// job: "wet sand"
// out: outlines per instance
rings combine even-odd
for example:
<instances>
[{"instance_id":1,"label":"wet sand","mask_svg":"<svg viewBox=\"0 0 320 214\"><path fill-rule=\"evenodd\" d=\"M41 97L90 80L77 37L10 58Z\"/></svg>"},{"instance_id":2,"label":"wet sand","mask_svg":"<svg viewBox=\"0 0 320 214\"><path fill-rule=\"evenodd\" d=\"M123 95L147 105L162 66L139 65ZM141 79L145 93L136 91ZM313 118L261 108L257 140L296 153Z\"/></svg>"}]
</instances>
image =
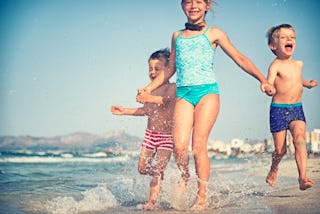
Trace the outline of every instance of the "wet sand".
<instances>
[{"instance_id":1,"label":"wet sand","mask_svg":"<svg viewBox=\"0 0 320 214\"><path fill-rule=\"evenodd\" d=\"M320 158L310 158L308 161L307 175L314 180L314 187L304 191L299 190L298 183L287 185L282 184L286 182L280 182L273 188L269 188L266 183L261 183L261 187L270 190L266 193L261 194L258 192L247 196L244 202L239 204L235 202L234 205L232 202L225 206L217 208L211 208L205 211L175 210L171 208L165 209L157 209L153 211L142 211L135 207L124 207L114 208L103 211L84 212L87 214L101 214L108 213L112 214L145 213L176 214L185 213L222 214L226 213L237 214L259 213L284 214L313 214L320 213ZM293 179L297 177L297 171L295 161L291 159L282 161L280 167L278 180ZM246 174L260 178L259 182L263 181L268 171L269 166L264 166L254 167L248 170Z\"/></svg>"},{"instance_id":2,"label":"wet sand","mask_svg":"<svg viewBox=\"0 0 320 214\"><path fill-rule=\"evenodd\" d=\"M298 180L296 185L286 186L280 188L271 192L260 200L264 203L272 210L272 213L279 214L313 214L320 213L320 158L310 158L308 161L307 176L314 180L314 186L311 188L301 192L298 188ZM294 160L292 160L283 162L280 169L279 176L285 177L289 177L293 178L297 177L297 172L296 165Z\"/></svg>"}]
</instances>

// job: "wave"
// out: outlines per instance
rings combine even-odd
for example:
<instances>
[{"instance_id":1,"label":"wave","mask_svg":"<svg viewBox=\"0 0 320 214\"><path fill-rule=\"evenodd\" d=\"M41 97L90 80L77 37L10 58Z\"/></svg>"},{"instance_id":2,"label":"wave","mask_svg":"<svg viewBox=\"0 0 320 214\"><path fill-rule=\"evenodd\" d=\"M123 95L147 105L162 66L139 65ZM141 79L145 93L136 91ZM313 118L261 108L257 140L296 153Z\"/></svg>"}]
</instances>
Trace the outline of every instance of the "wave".
<instances>
[{"instance_id":1,"label":"wave","mask_svg":"<svg viewBox=\"0 0 320 214\"><path fill-rule=\"evenodd\" d=\"M108 155L104 152L97 152L99 153L85 154L82 156L94 158L103 157L107 157Z\"/></svg>"},{"instance_id":2,"label":"wave","mask_svg":"<svg viewBox=\"0 0 320 214\"><path fill-rule=\"evenodd\" d=\"M101 211L113 207L117 207L118 205L117 201L112 193L108 189L105 185L100 184L96 188L85 191L81 193L83 197L79 200L74 199L73 197L65 196L61 196L48 201L45 203L45 207L48 213L57 214L64 214L85 212L94 211Z\"/></svg>"},{"instance_id":3,"label":"wave","mask_svg":"<svg viewBox=\"0 0 320 214\"><path fill-rule=\"evenodd\" d=\"M112 163L126 162L130 160L132 158L128 154L124 155L112 156L103 155L99 153L87 154L81 155L77 154L77 155L70 153L63 153L63 154L52 156L45 155L41 156L35 155L22 155L24 156L19 155L19 156L15 155L5 156L1 155L0 158L0 163L52 163L73 162L91 162L95 163L99 162Z\"/></svg>"}]
</instances>

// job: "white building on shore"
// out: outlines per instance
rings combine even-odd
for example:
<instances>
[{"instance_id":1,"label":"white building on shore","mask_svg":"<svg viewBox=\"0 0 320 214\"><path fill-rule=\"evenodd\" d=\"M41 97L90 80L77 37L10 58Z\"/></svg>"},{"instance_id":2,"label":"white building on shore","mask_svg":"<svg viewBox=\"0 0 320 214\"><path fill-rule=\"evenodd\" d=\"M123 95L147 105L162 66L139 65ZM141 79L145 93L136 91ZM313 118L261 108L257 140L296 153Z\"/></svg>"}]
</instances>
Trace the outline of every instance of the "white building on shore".
<instances>
[{"instance_id":1,"label":"white building on shore","mask_svg":"<svg viewBox=\"0 0 320 214\"><path fill-rule=\"evenodd\" d=\"M311 152L315 154L319 154L320 152L320 129L315 129L311 132L307 133L307 135L308 137L305 138L308 140L306 141L311 143ZM308 138L309 136L309 139Z\"/></svg>"},{"instance_id":2,"label":"white building on shore","mask_svg":"<svg viewBox=\"0 0 320 214\"><path fill-rule=\"evenodd\" d=\"M264 152L271 153L274 151L274 145L273 138L271 137L262 141L254 141L248 142L241 139L235 138L230 141L230 142L226 144L222 141L208 141L208 151L211 152L211 155L234 156L252 155L262 153ZM307 146L307 150L309 154L320 154L320 129L315 129L311 132L307 132L305 137ZM295 149L293 143L293 139L289 130L286 138L287 151L287 155L294 155Z\"/></svg>"},{"instance_id":3,"label":"white building on shore","mask_svg":"<svg viewBox=\"0 0 320 214\"><path fill-rule=\"evenodd\" d=\"M305 138L306 140L307 147L308 153L316 154L320 154L320 129L314 129L314 130L310 132L306 132ZM293 139L291 134L289 130L287 133L286 143L287 147L287 154L292 155L296 152L295 151L293 143ZM273 144L273 139L271 140L269 140L268 143ZM269 150L268 151L269 153Z\"/></svg>"}]
</instances>

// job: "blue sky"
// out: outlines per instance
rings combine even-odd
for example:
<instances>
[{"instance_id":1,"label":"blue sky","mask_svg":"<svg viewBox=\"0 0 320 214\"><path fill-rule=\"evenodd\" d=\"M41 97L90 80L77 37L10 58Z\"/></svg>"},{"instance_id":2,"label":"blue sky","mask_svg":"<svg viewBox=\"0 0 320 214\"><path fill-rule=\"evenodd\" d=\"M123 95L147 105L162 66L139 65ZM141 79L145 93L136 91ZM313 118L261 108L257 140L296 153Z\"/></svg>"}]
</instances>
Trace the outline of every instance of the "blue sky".
<instances>
[{"instance_id":1,"label":"blue sky","mask_svg":"<svg viewBox=\"0 0 320 214\"><path fill-rule=\"evenodd\" d=\"M110 106L116 104L128 107L140 107L135 101L136 89L149 83L147 59L152 52L161 48L170 47L172 32L183 27L186 20L180 6L180 0L164 0L160 1L140 0L111 1L103 0L0 0L0 135L16 135L51 136L62 135L80 131L97 134L101 134L120 129L137 136L143 136L146 125L146 117L115 116L110 113ZM320 3L316 0L218 0L213 13L208 13L206 19L209 24L220 28L226 32L235 46L253 61L263 74L267 76L267 69L274 56L267 47L265 34L269 27L283 23L291 23L297 30L297 45L295 58L303 60L305 65L303 75L307 79L320 79L319 40ZM271 99L260 92L258 82L238 68L222 50L218 49L215 60L215 67L221 90L221 110L210 139L228 141L234 137L245 138L269 138L268 113ZM308 123L306 129L320 128L320 86L315 89L304 89L303 102Z\"/></svg>"}]
</instances>

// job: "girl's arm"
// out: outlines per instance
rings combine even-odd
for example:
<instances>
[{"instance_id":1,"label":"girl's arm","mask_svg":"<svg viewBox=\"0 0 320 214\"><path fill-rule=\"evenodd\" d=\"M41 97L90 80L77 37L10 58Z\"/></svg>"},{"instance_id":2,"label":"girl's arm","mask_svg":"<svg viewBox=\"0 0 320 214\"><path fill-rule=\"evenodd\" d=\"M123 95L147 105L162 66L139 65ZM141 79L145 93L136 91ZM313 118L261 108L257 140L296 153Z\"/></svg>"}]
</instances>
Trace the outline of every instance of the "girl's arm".
<instances>
[{"instance_id":1,"label":"girl's arm","mask_svg":"<svg viewBox=\"0 0 320 214\"><path fill-rule=\"evenodd\" d=\"M149 103L160 104L164 104L168 102L170 98L169 97L159 96L152 95L147 92L140 92L142 93L138 94L136 98L137 102L144 103L148 102Z\"/></svg>"},{"instance_id":2,"label":"girl's arm","mask_svg":"<svg viewBox=\"0 0 320 214\"><path fill-rule=\"evenodd\" d=\"M267 83L267 81L263 74L262 74L252 62L252 61L237 50L228 37L222 30L216 29L217 38L216 42L229 57L243 70L255 78L262 83Z\"/></svg>"},{"instance_id":3,"label":"girl's arm","mask_svg":"<svg viewBox=\"0 0 320 214\"><path fill-rule=\"evenodd\" d=\"M175 84L173 84L171 83L166 91L162 96L154 95L151 94L145 91L142 92L136 96L136 101L142 103L149 103L160 104L165 105L175 100L176 89Z\"/></svg>"}]
</instances>

